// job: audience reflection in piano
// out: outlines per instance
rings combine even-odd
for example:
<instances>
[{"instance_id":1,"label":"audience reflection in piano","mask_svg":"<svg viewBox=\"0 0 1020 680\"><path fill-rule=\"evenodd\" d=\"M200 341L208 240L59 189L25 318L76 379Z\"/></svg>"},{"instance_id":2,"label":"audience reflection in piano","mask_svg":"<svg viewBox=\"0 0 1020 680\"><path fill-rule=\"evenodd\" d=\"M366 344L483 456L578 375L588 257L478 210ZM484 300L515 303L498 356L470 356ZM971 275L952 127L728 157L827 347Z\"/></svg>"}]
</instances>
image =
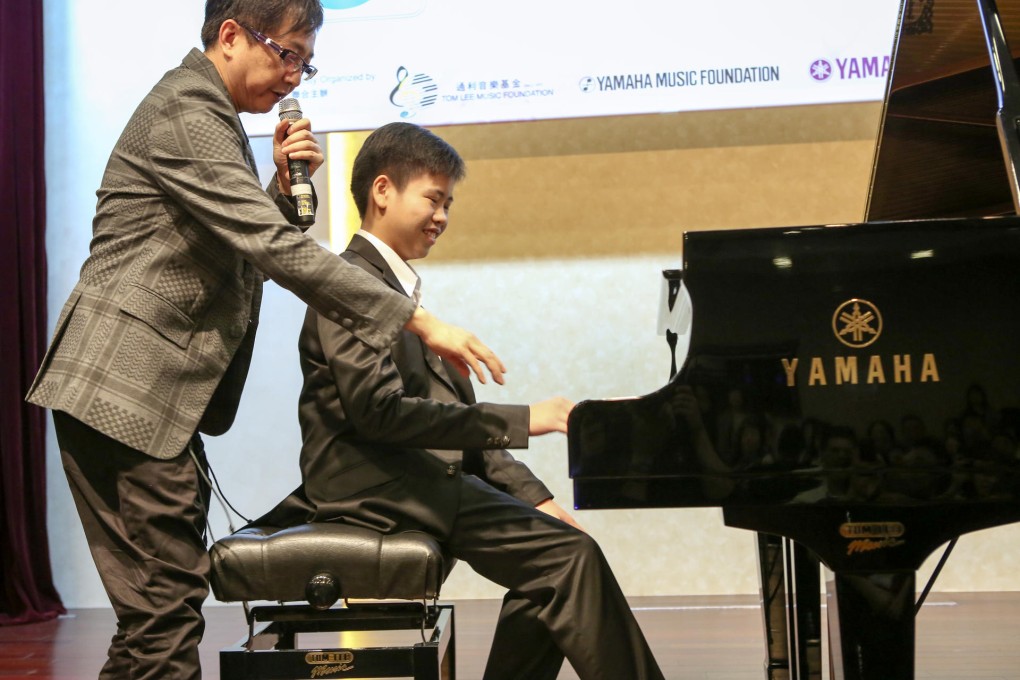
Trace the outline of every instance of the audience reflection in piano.
<instances>
[{"instance_id":1,"label":"audience reflection in piano","mask_svg":"<svg viewBox=\"0 0 1020 680\"><path fill-rule=\"evenodd\" d=\"M662 389L639 399L586 402L573 419L571 473L583 497L602 496L598 503L612 504L613 493L646 508L704 504L907 503L965 502L1016 496L1020 433L1020 360L1014 351L1020 320L1012 309L1020 296L1020 241L1016 218L988 218L830 227L699 232L686 234L684 287L693 310L687 357L674 357L681 370ZM839 311L855 300L855 307L874 310L869 342L853 344L843 329L852 322Z\"/></svg>"},{"instance_id":2,"label":"audience reflection in piano","mask_svg":"<svg viewBox=\"0 0 1020 680\"><path fill-rule=\"evenodd\" d=\"M859 432L852 424L807 418L802 422L764 406L769 400L752 405L735 421L729 445L723 450L708 424L717 420L712 398L703 383L694 387L675 379L664 390L649 396L641 409L605 411L578 421L577 439L601 451L629 452L629 456L607 456L588 461L584 469L586 476L628 478L617 490L621 496L648 507L673 505L683 490L676 484L686 482L691 496L713 501L730 499L744 503L904 503L1018 498L1016 465L1020 462L1020 409L1013 405L979 416L967 410L945 421L942 437L927 435L924 420L914 413L903 414L899 433L881 419ZM664 477L672 477L668 485L662 483ZM978 384L969 389L984 392Z\"/></svg>"}]
</instances>

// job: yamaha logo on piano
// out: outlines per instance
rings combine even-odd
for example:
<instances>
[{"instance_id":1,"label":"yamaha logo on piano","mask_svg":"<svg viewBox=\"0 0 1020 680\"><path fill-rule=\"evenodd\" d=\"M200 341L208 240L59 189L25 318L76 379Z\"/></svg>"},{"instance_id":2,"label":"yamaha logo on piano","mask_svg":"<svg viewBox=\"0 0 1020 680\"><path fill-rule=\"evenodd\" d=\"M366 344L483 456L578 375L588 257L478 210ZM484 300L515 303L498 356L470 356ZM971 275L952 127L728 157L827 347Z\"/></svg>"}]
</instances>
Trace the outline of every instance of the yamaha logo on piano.
<instances>
[{"instance_id":1,"label":"yamaha logo on piano","mask_svg":"<svg viewBox=\"0 0 1020 680\"><path fill-rule=\"evenodd\" d=\"M907 353L884 356L879 354L834 356L827 360L822 357L811 357L803 368L799 357L781 359L788 387L797 387L799 374L806 372L806 386L821 386L865 383L872 384L927 382L940 383L939 370L934 352L918 356ZM884 329L882 314L875 304L860 298L851 298L837 307L832 317L832 330L838 342L852 349L862 349L873 345L880 337Z\"/></svg>"},{"instance_id":2,"label":"yamaha logo on piano","mask_svg":"<svg viewBox=\"0 0 1020 680\"><path fill-rule=\"evenodd\" d=\"M846 346L857 349L869 346L878 339L882 331L882 317L877 307L869 301L857 298L853 298L838 307L832 317L832 325L836 338Z\"/></svg>"}]
</instances>

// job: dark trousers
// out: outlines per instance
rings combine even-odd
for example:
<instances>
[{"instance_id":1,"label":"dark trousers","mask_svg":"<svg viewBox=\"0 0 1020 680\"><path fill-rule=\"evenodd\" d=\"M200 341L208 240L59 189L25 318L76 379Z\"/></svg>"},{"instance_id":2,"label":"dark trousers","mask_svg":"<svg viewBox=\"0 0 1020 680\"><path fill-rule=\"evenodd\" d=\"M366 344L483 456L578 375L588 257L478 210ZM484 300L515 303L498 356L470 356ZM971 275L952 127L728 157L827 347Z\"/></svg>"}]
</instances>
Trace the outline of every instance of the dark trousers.
<instances>
[{"instance_id":1,"label":"dark trousers","mask_svg":"<svg viewBox=\"0 0 1020 680\"><path fill-rule=\"evenodd\" d=\"M463 476L460 508L446 543L451 555L470 564L477 573L509 589L500 615L483 680L555 680L565 655L582 680L661 680L663 676L607 562L595 540L567 524L513 498L471 475Z\"/></svg>"},{"instance_id":2,"label":"dark trousers","mask_svg":"<svg viewBox=\"0 0 1020 680\"><path fill-rule=\"evenodd\" d=\"M173 459L159 460L117 442L64 413L52 413L66 476L96 565L118 621L100 678L112 680L193 680L201 677L198 648L204 629L201 607L208 594L209 560L205 543L205 511L210 493L187 449ZM195 436L191 444L203 468L206 462L200 438Z\"/></svg>"}]
</instances>

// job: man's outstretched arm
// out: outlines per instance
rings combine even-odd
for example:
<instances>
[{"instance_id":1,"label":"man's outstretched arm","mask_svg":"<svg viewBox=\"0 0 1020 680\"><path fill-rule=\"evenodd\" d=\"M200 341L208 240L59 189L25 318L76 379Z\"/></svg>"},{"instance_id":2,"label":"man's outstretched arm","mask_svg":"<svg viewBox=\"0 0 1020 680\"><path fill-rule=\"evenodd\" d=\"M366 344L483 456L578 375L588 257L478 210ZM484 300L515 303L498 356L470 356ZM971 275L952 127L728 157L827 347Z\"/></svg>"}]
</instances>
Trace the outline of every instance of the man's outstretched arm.
<instances>
[{"instance_id":1,"label":"man's outstretched arm","mask_svg":"<svg viewBox=\"0 0 1020 680\"><path fill-rule=\"evenodd\" d=\"M405 325L406 329L418 335L431 350L454 366L461 375L468 377L473 371L481 383L486 384L486 377L481 365L486 366L497 384L504 384L503 374L508 370L497 356L471 332L444 322L419 306Z\"/></svg>"}]
</instances>

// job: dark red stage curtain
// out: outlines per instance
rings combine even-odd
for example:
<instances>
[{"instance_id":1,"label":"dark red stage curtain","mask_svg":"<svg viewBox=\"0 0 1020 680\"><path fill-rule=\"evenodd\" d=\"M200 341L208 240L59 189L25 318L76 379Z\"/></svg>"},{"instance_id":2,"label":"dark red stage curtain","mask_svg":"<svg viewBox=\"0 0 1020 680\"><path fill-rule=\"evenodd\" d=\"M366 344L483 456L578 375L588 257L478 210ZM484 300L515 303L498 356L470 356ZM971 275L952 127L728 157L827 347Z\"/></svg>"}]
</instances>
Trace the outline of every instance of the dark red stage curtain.
<instances>
[{"instance_id":1,"label":"dark red stage curtain","mask_svg":"<svg viewBox=\"0 0 1020 680\"><path fill-rule=\"evenodd\" d=\"M42 356L47 338L45 219L43 52L43 0L3 0L0 4L0 183L4 196L0 206L0 426L0 624L24 623L50 619L65 611L52 581L46 525L45 412L23 400Z\"/></svg>"}]
</instances>

